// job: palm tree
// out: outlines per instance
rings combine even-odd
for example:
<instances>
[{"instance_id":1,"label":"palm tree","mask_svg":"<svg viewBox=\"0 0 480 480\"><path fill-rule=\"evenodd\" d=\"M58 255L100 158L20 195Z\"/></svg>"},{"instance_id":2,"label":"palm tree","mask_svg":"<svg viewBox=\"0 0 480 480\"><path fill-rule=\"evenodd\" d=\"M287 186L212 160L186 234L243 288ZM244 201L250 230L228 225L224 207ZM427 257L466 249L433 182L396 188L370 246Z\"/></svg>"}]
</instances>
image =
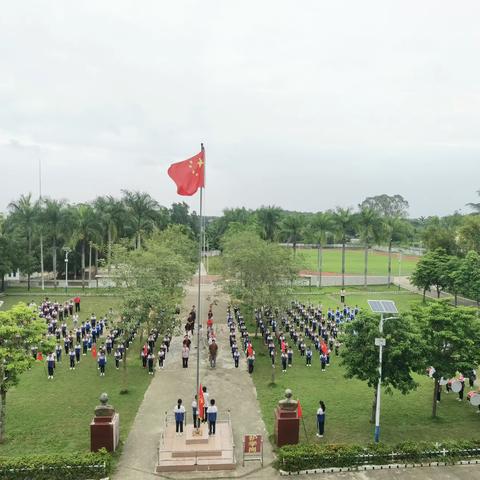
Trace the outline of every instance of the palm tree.
<instances>
[{"instance_id":1,"label":"palm tree","mask_svg":"<svg viewBox=\"0 0 480 480\"><path fill-rule=\"evenodd\" d=\"M466 205L474 209L476 213L480 213L480 203L469 203ZM478 189L477 194L480 195L480 190L479 191Z\"/></svg>"},{"instance_id":2,"label":"palm tree","mask_svg":"<svg viewBox=\"0 0 480 480\"><path fill-rule=\"evenodd\" d=\"M151 197L148 193L137 191L133 192L126 190L122 190L123 195L123 199L122 199L126 209L127 215L128 226L134 238L136 250L141 248L141 239L143 234L150 231L154 228L157 217L157 213L159 206L158 202Z\"/></svg>"},{"instance_id":3,"label":"palm tree","mask_svg":"<svg viewBox=\"0 0 480 480\"><path fill-rule=\"evenodd\" d=\"M262 238L265 240L273 241L277 230L282 213L282 211L280 208L273 206L263 206L255 211L257 220L262 230Z\"/></svg>"},{"instance_id":4,"label":"palm tree","mask_svg":"<svg viewBox=\"0 0 480 480\"><path fill-rule=\"evenodd\" d=\"M304 224L303 218L301 215L294 213L295 214L290 214L285 217L282 223L282 230L287 238L287 242L293 244L293 248L294 256L296 256L296 247L301 234L302 228Z\"/></svg>"},{"instance_id":5,"label":"palm tree","mask_svg":"<svg viewBox=\"0 0 480 480\"><path fill-rule=\"evenodd\" d=\"M37 213L38 215L36 204L32 203L31 192L27 195L21 195L18 201L11 202L8 207L11 213L9 220L11 221L13 229L21 230L25 235L27 243L27 254L23 268L27 275L27 282L28 290L30 290L30 282L31 274L34 269L34 260L32 252L32 239L34 230L36 223Z\"/></svg>"},{"instance_id":6,"label":"palm tree","mask_svg":"<svg viewBox=\"0 0 480 480\"><path fill-rule=\"evenodd\" d=\"M67 215L66 204L64 200L46 199L43 200L43 206L40 220L44 226L51 241L53 274L54 278L54 287L57 288L57 275L58 277L57 262L58 244L60 239L66 237L70 228Z\"/></svg>"},{"instance_id":7,"label":"palm tree","mask_svg":"<svg viewBox=\"0 0 480 480\"><path fill-rule=\"evenodd\" d=\"M412 229L410 225L407 221L400 217L388 217L384 219L384 227L385 239L388 245L388 286L390 287L391 282L392 270L392 250L393 244L407 238Z\"/></svg>"},{"instance_id":8,"label":"palm tree","mask_svg":"<svg viewBox=\"0 0 480 480\"><path fill-rule=\"evenodd\" d=\"M384 225L380 216L375 210L369 207L364 207L359 211L357 218L357 226L360 237L365 246L364 267L364 286L367 287L368 275L368 252L373 242L378 242L381 238L384 232L383 229Z\"/></svg>"},{"instance_id":9,"label":"palm tree","mask_svg":"<svg viewBox=\"0 0 480 480\"><path fill-rule=\"evenodd\" d=\"M104 197L98 197L94 202L94 208L99 218L99 222L104 228L106 236L107 250L107 260L108 270L110 273L111 263L112 243L118 238L118 234L125 216L125 209L123 203L110 196L106 196Z\"/></svg>"},{"instance_id":10,"label":"palm tree","mask_svg":"<svg viewBox=\"0 0 480 480\"><path fill-rule=\"evenodd\" d=\"M314 217L312 223L312 227L315 233L315 236L317 240L318 252L318 260L319 282L319 288L321 288L322 282L322 268L323 256L322 247L326 240L327 234L332 231L333 227L332 215L328 212L318 212Z\"/></svg>"},{"instance_id":11,"label":"palm tree","mask_svg":"<svg viewBox=\"0 0 480 480\"><path fill-rule=\"evenodd\" d=\"M345 285L345 258L346 242L350 233L353 229L354 217L350 208L345 208L337 207L332 216L333 228L342 245L342 287L346 286Z\"/></svg>"},{"instance_id":12,"label":"palm tree","mask_svg":"<svg viewBox=\"0 0 480 480\"><path fill-rule=\"evenodd\" d=\"M86 246L89 242L94 241L99 238L100 225L94 211L93 207L87 204L81 204L73 208L73 222L72 244L77 245L80 241L81 249L81 260L82 282L82 289L85 289L85 264Z\"/></svg>"}]
</instances>

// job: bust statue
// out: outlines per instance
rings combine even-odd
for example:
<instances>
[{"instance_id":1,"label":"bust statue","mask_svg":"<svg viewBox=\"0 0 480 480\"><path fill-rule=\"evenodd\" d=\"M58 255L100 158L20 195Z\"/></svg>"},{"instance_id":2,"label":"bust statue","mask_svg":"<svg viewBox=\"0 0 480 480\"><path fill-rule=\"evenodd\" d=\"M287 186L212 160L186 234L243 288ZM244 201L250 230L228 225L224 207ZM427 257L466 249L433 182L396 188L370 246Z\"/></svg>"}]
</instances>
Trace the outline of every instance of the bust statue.
<instances>
[{"instance_id":1,"label":"bust statue","mask_svg":"<svg viewBox=\"0 0 480 480\"><path fill-rule=\"evenodd\" d=\"M102 416L109 417L113 417L115 414L115 410L112 405L108 405L108 397L107 393L102 393L99 398L101 405L97 406L95 409L95 416L97 417Z\"/></svg>"},{"instance_id":2,"label":"bust statue","mask_svg":"<svg viewBox=\"0 0 480 480\"><path fill-rule=\"evenodd\" d=\"M297 409L298 407L298 401L293 399L292 396L293 395L291 389L286 389L285 392L285 399L280 400L278 403L279 408L283 410L288 410L292 411Z\"/></svg>"}]
</instances>

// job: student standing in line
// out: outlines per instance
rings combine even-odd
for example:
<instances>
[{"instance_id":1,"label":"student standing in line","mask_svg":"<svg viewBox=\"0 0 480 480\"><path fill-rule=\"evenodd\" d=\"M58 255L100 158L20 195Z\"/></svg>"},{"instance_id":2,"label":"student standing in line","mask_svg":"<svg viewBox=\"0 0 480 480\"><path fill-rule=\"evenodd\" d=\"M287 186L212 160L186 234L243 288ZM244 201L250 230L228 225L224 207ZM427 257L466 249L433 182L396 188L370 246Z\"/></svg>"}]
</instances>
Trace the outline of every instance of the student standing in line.
<instances>
[{"instance_id":1,"label":"student standing in line","mask_svg":"<svg viewBox=\"0 0 480 480\"><path fill-rule=\"evenodd\" d=\"M47 357L46 364L47 362L48 375L48 379L53 379L55 364L55 358L52 352Z\"/></svg>"},{"instance_id":2,"label":"student standing in line","mask_svg":"<svg viewBox=\"0 0 480 480\"><path fill-rule=\"evenodd\" d=\"M154 373L154 361L155 357L154 357L153 353L149 353L147 359L148 367L148 371L149 375L153 375Z\"/></svg>"},{"instance_id":3,"label":"student standing in line","mask_svg":"<svg viewBox=\"0 0 480 480\"><path fill-rule=\"evenodd\" d=\"M74 350L70 350L69 354L70 362L70 370L74 370L75 368L75 354Z\"/></svg>"},{"instance_id":4,"label":"student standing in line","mask_svg":"<svg viewBox=\"0 0 480 480\"><path fill-rule=\"evenodd\" d=\"M205 386L202 387L202 388L204 400L204 408L203 423L206 423L207 421L207 413L209 402L209 395L207 391L207 387Z\"/></svg>"},{"instance_id":5,"label":"student standing in line","mask_svg":"<svg viewBox=\"0 0 480 480\"><path fill-rule=\"evenodd\" d=\"M216 426L217 416L218 410L214 399L211 399L210 404L210 405L207 409L208 422L209 426L209 435L215 435L216 431Z\"/></svg>"},{"instance_id":6,"label":"student standing in line","mask_svg":"<svg viewBox=\"0 0 480 480\"><path fill-rule=\"evenodd\" d=\"M306 352L306 365L309 367L311 367L312 356L313 354L311 347L312 346L308 346Z\"/></svg>"},{"instance_id":7,"label":"student standing in line","mask_svg":"<svg viewBox=\"0 0 480 480\"><path fill-rule=\"evenodd\" d=\"M281 354L281 357L282 371L284 374L287 370L287 362L288 356L286 352L284 350Z\"/></svg>"},{"instance_id":8,"label":"student standing in line","mask_svg":"<svg viewBox=\"0 0 480 480\"><path fill-rule=\"evenodd\" d=\"M105 368L107 360L105 355L103 352L99 354L98 362L100 370L100 376L105 376Z\"/></svg>"},{"instance_id":9,"label":"student standing in line","mask_svg":"<svg viewBox=\"0 0 480 480\"><path fill-rule=\"evenodd\" d=\"M235 366L235 368L238 368L239 364L239 360L240 356L238 349L235 349L233 353L234 362Z\"/></svg>"},{"instance_id":10,"label":"student standing in line","mask_svg":"<svg viewBox=\"0 0 480 480\"><path fill-rule=\"evenodd\" d=\"M121 354L119 350L117 348L114 354L115 361L115 365L117 370L119 369L119 363L121 358Z\"/></svg>"},{"instance_id":11,"label":"student standing in line","mask_svg":"<svg viewBox=\"0 0 480 480\"><path fill-rule=\"evenodd\" d=\"M185 344L182 348L182 367L184 368L188 368L189 351L189 347L186 345Z\"/></svg>"},{"instance_id":12,"label":"student standing in line","mask_svg":"<svg viewBox=\"0 0 480 480\"><path fill-rule=\"evenodd\" d=\"M183 433L183 426L185 414L185 408L182 404L182 399L178 399L177 404L174 409L175 418L176 426L176 434L178 435L182 435Z\"/></svg>"},{"instance_id":13,"label":"student standing in line","mask_svg":"<svg viewBox=\"0 0 480 480\"><path fill-rule=\"evenodd\" d=\"M193 401L191 406L192 408L192 414L193 424L194 428L199 428L200 426L200 420L198 417L198 410L197 395L195 395L195 397ZM198 418L198 423L197 421Z\"/></svg>"},{"instance_id":14,"label":"student standing in line","mask_svg":"<svg viewBox=\"0 0 480 480\"><path fill-rule=\"evenodd\" d=\"M324 434L325 416L326 407L323 401L319 401L319 407L317 411L317 424L318 428L317 437L318 437L322 438Z\"/></svg>"},{"instance_id":15,"label":"student standing in line","mask_svg":"<svg viewBox=\"0 0 480 480\"><path fill-rule=\"evenodd\" d=\"M164 368L165 354L165 350L161 349L158 352L158 356L159 368L163 369Z\"/></svg>"},{"instance_id":16,"label":"student standing in line","mask_svg":"<svg viewBox=\"0 0 480 480\"><path fill-rule=\"evenodd\" d=\"M254 370L255 355L253 351L249 354L247 358L248 372L250 374L252 374Z\"/></svg>"}]
</instances>

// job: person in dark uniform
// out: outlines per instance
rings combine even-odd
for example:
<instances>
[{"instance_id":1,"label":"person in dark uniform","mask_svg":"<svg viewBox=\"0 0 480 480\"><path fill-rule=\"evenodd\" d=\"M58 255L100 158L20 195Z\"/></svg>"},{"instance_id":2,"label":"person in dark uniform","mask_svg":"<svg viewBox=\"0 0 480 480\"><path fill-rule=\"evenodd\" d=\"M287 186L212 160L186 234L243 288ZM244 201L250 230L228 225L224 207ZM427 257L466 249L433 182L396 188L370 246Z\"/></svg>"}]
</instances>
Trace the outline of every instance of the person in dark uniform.
<instances>
[{"instance_id":1,"label":"person in dark uniform","mask_svg":"<svg viewBox=\"0 0 480 480\"><path fill-rule=\"evenodd\" d=\"M105 354L105 353L101 352L98 359L98 363L100 370L100 376L105 376L105 368L107 360Z\"/></svg>"},{"instance_id":2,"label":"person in dark uniform","mask_svg":"<svg viewBox=\"0 0 480 480\"><path fill-rule=\"evenodd\" d=\"M61 344L57 344L55 349L56 357L57 362L61 362L62 349L60 345Z\"/></svg>"},{"instance_id":3,"label":"person in dark uniform","mask_svg":"<svg viewBox=\"0 0 480 480\"><path fill-rule=\"evenodd\" d=\"M183 426L185 415L185 408L182 404L182 399L178 399L176 407L174 409L175 418L176 426L176 434L178 435L182 435L183 433Z\"/></svg>"},{"instance_id":4,"label":"person in dark uniform","mask_svg":"<svg viewBox=\"0 0 480 480\"><path fill-rule=\"evenodd\" d=\"M154 353L149 353L147 357L148 371L149 375L153 375L154 373L154 364L155 358L153 354Z\"/></svg>"},{"instance_id":5,"label":"person in dark uniform","mask_svg":"<svg viewBox=\"0 0 480 480\"><path fill-rule=\"evenodd\" d=\"M78 363L80 362L81 352L81 348L80 344L76 344L75 347L75 352L76 362Z\"/></svg>"},{"instance_id":6,"label":"person in dark uniform","mask_svg":"<svg viewBox=\"0 0 480 480\"><path fill-rule=\"evenodd\" d=\"M70 350L69 352L70 366L70 370L74 370L75 368L75 354L74 350Z\"/></svg>"},{"instance_id":7,"label":"person in dark uniform","mask_svg":"<svg viewBox=\"0 0 480 480\"><path fill-rule=\"evenodd\" d=\"M53 352L48 355L46 360L48 372L48 379L53 379L54 372L55 366L55 359Z\"/></svg>"},{"instance_id":8,"label":"person in dark uniform","mask_svg":"<svg viewBox=\"0 0 480 480\"><path fill-rule=\"evenodd\" d=\"M210 399L210 405L207 409L207 413L209 428L209 435L215 435L216 431L216 425L218 410L214 399Z\"/></svg>"},{"instance_id":9,"label":"person in dark uniform","mask_svg":"<svg viewBox=\"0 0 480 480\"><path fill-rule=\"evenodd\" d=\"M115 361L115 365L117 370L119 369L119 363L121 358L121 354L119 350L117 348L114 354Z\"/></svg>"}]
</instances>

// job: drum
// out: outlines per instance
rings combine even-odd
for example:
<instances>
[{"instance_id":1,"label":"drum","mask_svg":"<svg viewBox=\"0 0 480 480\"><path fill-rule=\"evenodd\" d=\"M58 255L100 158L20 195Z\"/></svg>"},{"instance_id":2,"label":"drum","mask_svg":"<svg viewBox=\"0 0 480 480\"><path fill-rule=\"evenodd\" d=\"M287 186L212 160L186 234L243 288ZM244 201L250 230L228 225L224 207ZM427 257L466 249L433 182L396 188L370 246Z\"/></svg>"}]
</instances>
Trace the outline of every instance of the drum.
<instances>
[{"instance_id":1,"label":"drum","mask_svg":"<svg viewBox=\"0 0 480 480\"><path fill-rule=\"evenodd\" d=\"M449 380L442 377L439 382L440 385L442 386L447 385L448 381Z\"/></svg>"},{"instance_id":2,"label":"drum","mask_svg":"<svg viewBox=\"0 0 480 480\"><path fill-rule=\"evenodd\" d=\"M462 382L461 382L458 380L454 380L452 383L451 387L453 392L455 393L459 393L461 391L462 387Z\"/></svg>"},{"instance_id":3,"label":"drum","mask_svg":"<svg viewBox=\"0 0 480 480\"><path fill-rule=\"evenodd\" d=\"M476 393L470 398L470 404L475 407L479 406L480 404L480 394Z\"/></svg>"}]
</instances>

